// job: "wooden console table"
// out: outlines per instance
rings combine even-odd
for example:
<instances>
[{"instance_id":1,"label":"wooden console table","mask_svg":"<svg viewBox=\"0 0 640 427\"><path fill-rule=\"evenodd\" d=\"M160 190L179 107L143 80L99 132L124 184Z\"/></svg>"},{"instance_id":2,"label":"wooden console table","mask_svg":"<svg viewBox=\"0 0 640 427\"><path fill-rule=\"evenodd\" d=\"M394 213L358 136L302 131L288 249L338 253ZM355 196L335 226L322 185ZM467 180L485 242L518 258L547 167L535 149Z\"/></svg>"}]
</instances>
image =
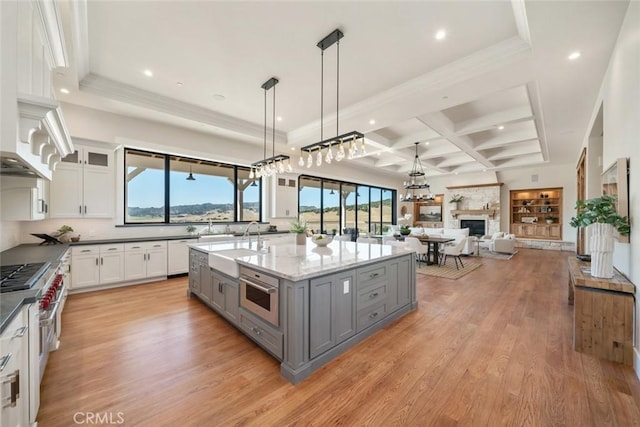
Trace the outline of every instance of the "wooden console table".
<instances>
[{"instance_id":1,"label":"wooden console table","mask_svg":"<svg viewBox=\"0 0 640 427\"><path fill-rule=\"evenodd\" d=\"M571 256L568 260L569 274L569 304L575 304L574 313L573 330L574 350L628 365L633 367L633 325L635 301L635 286L616 270L612 279L597 278L590 275L590 263L581 261Z\"/></svg>"}]
</instances>

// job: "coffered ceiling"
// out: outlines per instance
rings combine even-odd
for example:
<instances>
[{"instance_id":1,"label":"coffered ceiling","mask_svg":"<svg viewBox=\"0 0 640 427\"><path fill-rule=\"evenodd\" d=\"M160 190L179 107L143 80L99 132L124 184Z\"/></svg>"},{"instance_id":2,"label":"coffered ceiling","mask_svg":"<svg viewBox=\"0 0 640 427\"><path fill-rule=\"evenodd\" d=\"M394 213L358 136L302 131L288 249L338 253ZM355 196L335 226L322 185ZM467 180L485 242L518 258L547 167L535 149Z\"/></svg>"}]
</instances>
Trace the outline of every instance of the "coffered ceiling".
<instances>
[{"instance_id":1,"label":"coffered ceiling","mask_svg":"<svg viewBox=\"0 0 640 427\"><path fill-rule=\"evenodd\" d=\"M273 75L281 81L276 87L277 152L298 156L298 148L320 140L320 51L315 44L337 27L345 34L340 43L340 89L336 90L336 48L324 51L324 137L355 130L365 133L368 151L350 163L404 175L412 166L416 141L428 176L489 170L493 171L547 163L574 163L588 124L615 40L629 1L512 1L384 2L211 2L165 1L161 2L77 1L60 3L73 67L54 76L56 89L70 89L70 94L57 94L61 101L157 121L263 146L264 92L259 86ZM336 96L339 92L339 126L336 131ZM439 41L434 35L443 28L447 35ZM575 51L582 53L578 60L567 59Z\"/></svg>"}]
</instances>

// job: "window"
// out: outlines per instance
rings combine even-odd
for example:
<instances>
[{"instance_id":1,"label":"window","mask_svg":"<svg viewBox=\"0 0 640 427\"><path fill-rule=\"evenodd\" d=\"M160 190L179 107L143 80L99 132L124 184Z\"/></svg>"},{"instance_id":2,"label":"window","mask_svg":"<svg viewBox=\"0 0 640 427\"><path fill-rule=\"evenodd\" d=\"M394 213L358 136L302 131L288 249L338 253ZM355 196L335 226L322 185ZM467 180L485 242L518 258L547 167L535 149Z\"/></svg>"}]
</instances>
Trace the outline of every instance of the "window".
<instances>
[{"instance_id":1,"label":"window","mask_svg":"<svg viewBox=\"0 0 640 427\"><path fill-rule=\"evenodd\" d=\"M125 199L126 203L125 223L177 223L261 221L261 183L260 179L250 180L248 168L221 163L129 149L125 149Z\"/></svg>"},{"instance_id":2,"label":"window","mask_svg":"<svg viewBox=\"0 0 640 427\"><path fill-rule=\"evenodd\" d=\"M165 156L143 152L131 152L127 151L125 173L125 198L126 207L125 223L160 223L165 222Z\"/></svg>"},{"instance_id":3,"label":"window","mask_svg":"<svg viewBox=\"0 0 640 427\"><path fill-rule=\"evenodd\" d=\"M308 227L315 232L346 234L368 233L377 234L388 230L390 225L395 222L395 191L376 187L365 186L308 176L301 176L299 183L299 220L307 223Z\"/></svg>"}]
</instances>

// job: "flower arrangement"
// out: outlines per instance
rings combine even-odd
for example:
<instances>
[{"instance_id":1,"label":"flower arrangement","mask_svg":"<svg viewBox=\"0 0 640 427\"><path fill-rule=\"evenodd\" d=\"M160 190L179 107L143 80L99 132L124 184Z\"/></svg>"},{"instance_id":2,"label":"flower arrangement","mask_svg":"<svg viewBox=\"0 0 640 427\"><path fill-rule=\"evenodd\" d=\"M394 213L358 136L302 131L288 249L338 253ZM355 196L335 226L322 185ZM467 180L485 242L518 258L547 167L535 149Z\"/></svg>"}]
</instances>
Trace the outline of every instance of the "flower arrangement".
<instances>
[{"instance_id":1,"label":"flower arrangement","mask_svg":"<svg viewBox=\"0 0 640 427\"><path fill-rule=\"evenodd\" d=\"M459 194L454 194L451 198L449 202L452 203L458 203L462 201L464 197L465 196L463 196Z\"/></svg>"}]
</instances>

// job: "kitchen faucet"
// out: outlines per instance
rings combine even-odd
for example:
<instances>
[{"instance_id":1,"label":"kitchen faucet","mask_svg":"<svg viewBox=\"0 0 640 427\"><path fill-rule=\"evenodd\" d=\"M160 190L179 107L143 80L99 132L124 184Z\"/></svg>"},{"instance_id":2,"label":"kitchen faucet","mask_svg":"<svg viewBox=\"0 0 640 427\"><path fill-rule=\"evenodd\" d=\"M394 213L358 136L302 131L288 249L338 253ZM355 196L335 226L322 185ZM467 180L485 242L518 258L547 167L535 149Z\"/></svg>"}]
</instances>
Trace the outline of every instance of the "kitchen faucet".
<instances>
[{"instance_id":1,"label":"kitchen faucet","mask_svg":"<svg viewBox=\"0 0 640 427\"><path fill-rule=\"evenodd\" d=\"M257 240L257 250L261 250L263 247L263 242L261 241L260 234L260 228L259 224L255 221L251 221L247 226L244 233L243 238L248 237L249 239L249 249L251 249L251 237L249 234L249 230L252 225L256 225L258 235Z\"/></svg>"}]
</instances>

